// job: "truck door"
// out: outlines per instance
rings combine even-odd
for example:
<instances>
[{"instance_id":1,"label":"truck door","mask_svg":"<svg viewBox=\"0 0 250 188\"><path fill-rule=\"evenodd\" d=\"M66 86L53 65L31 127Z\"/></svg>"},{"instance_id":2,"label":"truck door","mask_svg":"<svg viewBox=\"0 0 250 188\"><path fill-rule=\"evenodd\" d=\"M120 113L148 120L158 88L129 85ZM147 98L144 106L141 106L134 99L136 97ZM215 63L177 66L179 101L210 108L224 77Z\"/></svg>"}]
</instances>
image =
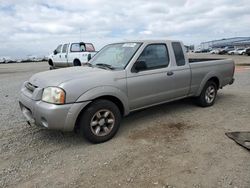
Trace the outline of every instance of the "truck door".
<instances>
[{"instance_id":1,"label":"truck door","mask_svg":"<svg viewBox=\"0 0 250 188\"><path fill-rule=\"evenodd\" d=\"M88 56L89 52L87 51L86 44L82 42L78 44L80 45L80 51L79 55L81 63L84 64L82 63L87 63L88 61Z\"/></svg>"},{"instance_id":2,"label":"truck door","mask_svg":"<svg viewBox=\"0 0 250 188\"><path fill-rule=\"evenodd\" d=\"M60 65L61 59L61 53L62 45L59 45L56 49L55 51L54 49L53 62L56 67L58 67L59 63Z\"/></svg>"},{"instance_id":3,"label":"truck door","mask_svg":"<svg viewBox=\"0 0 250 188\"><path fill-rule=\"evenodd\" d=\"M92 59L96 53L94 46L92 43L85 43L86 51L87 53L88 51L87 56L87 61L89 61L89 59Z\"/></svg>"},{"instance_id":4,"label":"truck door","mask_svg":"<svg viewBox=\"0 0 250 188\"><path fill-rule=\"evenodd\" d=\"M175 64L172 64L174 65L170 67L169 72L173 74L172 75L171 78L175 86L174 90L173 91L173 96L174 98L178 98L186 96L189 94L191 81L191 70L186 57L185 59L184 51L183 47L180 42L171 42L175 60Z\"/></svg>"},{"instance_id":5,"label":"truck door","mask_svg":"<svg viewBox=\"0 0 250 188\"><path fill-rule=\"evenodd\" d=\"M81 43L72 43L69 48L67 55L68 59L68 65L70 66L74 66L74 60L79 60L82 64L81 60L81 56L80 55L84 50L80 44Z\"/></svg>"},{"instance_id":6,"label":"truck door","mask_svg":"<svg viewBox=\"0 0 250 188\"><path fill-rule=\"evenodd\" d=\"M130 110L138 109L139 108L148 106L169 100L171 95L172 90L174 86L174 82L168 75L168 66L170 65L170 61L168 49L166 43L158 44L150 44L146 46L134 65L133 66L131 71L132 72L128 71L127 78L127 82L129 102ZM144 69L137 71L132 70L136 67L136 64L144 64Z\"/></svg>"},{"instance_id":7,"label":"truck door","mask_svg":"<svg viewBox=\"0 0 250 188\"><path fill-rule=\"evenodd\" d=\"M59 65L57 66L63 67L67 67L68 65L68 56L67 58L68 52L68 45L70 44L64 44L62 48L61 56L61 60Z\"/></svg>"}]
</instances>

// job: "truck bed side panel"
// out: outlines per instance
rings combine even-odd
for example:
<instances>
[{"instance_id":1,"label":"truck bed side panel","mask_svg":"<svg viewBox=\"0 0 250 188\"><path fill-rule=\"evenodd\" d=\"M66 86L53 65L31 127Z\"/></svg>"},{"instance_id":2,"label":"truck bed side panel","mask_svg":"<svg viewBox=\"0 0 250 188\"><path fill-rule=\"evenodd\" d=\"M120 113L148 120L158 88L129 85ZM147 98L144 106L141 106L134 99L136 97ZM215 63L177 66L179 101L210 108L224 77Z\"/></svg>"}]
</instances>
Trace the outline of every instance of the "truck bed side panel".
<instances>
[{"instance_id":1,"label":"truck bed side panel","mask_svg":"<svg viewBox=\"0 0 250 188\"><path fill-rule=\"evenodd\" d=\"M234 62L231 60L216 60L212 61L207 61L191 63L190 65L192 73L191 91L190 94L196 96L200 95L201 92L203 88L207 81L213 77L217 77L219 80L219 87L223 87L231 82L233 78L234 72Z\"/></svg>"}]
</instances>

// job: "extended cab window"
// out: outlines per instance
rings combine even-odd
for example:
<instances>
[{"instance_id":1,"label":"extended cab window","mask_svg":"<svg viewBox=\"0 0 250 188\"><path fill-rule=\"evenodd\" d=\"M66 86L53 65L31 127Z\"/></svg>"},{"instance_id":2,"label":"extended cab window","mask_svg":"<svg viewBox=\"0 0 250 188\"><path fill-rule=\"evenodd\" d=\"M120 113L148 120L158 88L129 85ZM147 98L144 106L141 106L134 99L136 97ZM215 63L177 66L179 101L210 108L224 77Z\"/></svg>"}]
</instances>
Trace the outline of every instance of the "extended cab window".
<instances>
[{"instance_id":1,"label":"extended cab window","mask_svg":"<svg viewBox=\"0 0 250 188\"><path fill-rule=\"evenodd\" d=\"M167 67L169 63L169 56L167 48L168 47L164 44L150 44L152 45L148 45L143 51L137 61L144 61L146 65L146 69L145 70L157 69L160 68Z\"/></svg>"},{"instance_id":2,"label":"extended cab window","mask_svg":"<svg viewBox=\"0 0 250 188\"><path fill-rule=\"evenodd\" d=\"M185 64L185 59L181 44L178 42L172 42L172 46L173 48L176 61L177 66L184 66Z\"/></svg>"},{"instance_id":3,"label":"extended cab window","mask_svg":"<svg viewBox=\"0 0 250 188\"><path fill-rule=\"evenodd\" d=\"M84 43L73 43L71 46L71 50L69 51L74 52L82 52L86 51L85 48L85 47Z\"/></svg>"},{"instance_id":4,"label":"extended cab window","mask_svg":"<svg viewBox=\"0 0 250 188\"><path fill-rule=\"evenodd\" d=\"M64 44L62 49L62 53L66 53L67 52L68 44Z\"/></svg>"},{"instance_id":5,"label":"extended cab window","mask_svg":"<svg viewBox=\"0 0 250 188\"><path fill-rule=\"evenodd\" d=\"M95 52L95 49L93 45L94 44L88 43L85 44L86 48L86 51L89 52Z\"/></svg>"}]
</instances>

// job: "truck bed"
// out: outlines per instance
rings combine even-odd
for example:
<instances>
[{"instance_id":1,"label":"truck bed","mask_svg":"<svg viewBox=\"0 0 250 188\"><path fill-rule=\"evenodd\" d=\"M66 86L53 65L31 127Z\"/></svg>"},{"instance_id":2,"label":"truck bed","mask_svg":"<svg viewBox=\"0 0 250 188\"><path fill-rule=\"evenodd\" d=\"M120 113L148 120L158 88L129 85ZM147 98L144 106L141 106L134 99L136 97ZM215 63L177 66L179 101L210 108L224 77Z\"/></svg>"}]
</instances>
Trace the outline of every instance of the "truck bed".
<instances>
[{"instance_id":1,"label":"truck bed","mask_svg":"<svg viewBox=\"0 0 250 188\"><path fill-rule=\"evenodd\" d=\"M189 59L189 63L203 62L206 61L212 61L223 60L225 59L220 58L214 59L216 58L189 58L188 61Z\"/></svg>"},{"instance_id":2,"label":"truck bed","mask_svg":"<svg viewBox=\"0 0 250 188\"><path fill-rule=\"evenodd\" d=\"M219 87L221 88L230 83L231 83L234 73L234 63L232 60L228 59L189 59L192 75L191 92L197 91L199 87L200 89L200 85L204 84L203 82L207 80L207 78L210 78L214 76L218 78L220 80Z\"/></svg>"}]
</instances>

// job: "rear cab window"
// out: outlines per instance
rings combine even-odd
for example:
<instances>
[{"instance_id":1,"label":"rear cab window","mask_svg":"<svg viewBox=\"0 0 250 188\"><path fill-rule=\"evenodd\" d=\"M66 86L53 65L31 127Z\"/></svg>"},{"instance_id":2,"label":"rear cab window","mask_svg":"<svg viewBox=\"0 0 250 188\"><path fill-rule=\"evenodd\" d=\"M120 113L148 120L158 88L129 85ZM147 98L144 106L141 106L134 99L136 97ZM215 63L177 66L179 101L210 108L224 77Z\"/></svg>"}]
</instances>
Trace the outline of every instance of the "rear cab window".
<instances>
[{"instance_id":1,"label":"rear cab window","mask_svg":"<svg viewBox=\"0 0 250 188\"><path fill-rule=\"evenodd\" d=\"M147 46L146 46L137 61L144 61L146 65L146 69L143 71L149 70L163 68L168 66L169 64L169 57L168 50L166 44L151 44Z\"/></svg>"},{"instance_id":2,"label":"rear cab window","mask_svg":"<svg viewBox=\"0 0 250 188\"><path fill-rule=\"evenodd\" d=\"M70 51L73 52L85 52L86 50L85 48L85 44L83 43L72 43L71 46Z\"/></svg>"},{"instance_id":3,"label":"rear cab window","mask_svg":"<svg viewBox=\"0 0 250 188\"><path fill-rule=\"evenodd\" d=\"M180 43L181 42L172 42L172 45L174 53L177 66L184 66L186 64L184 55L182 47Z\"/></svg>"},{"instance_id":4,"label":"rear cab window","mask_svg":"<svg viewBox=\"0 0 250 188\"><path fill-rule=\"evenodd\" d=\"M89 52L95 52L95 48L94 48L93 44L89 43L85 43L86 51Z\"/></svg>"},{"instance_id":5,"label":"rear cab window","mask_svg":"<svg viewBox=\"0 0 250 188\"><path fill-rule=\"evenodd\" d=\"M89 43L72 43L71 46L70 51L73 52L95 52L95 48L94 48L93 44Z\"/></svg>"}]
</instances>

